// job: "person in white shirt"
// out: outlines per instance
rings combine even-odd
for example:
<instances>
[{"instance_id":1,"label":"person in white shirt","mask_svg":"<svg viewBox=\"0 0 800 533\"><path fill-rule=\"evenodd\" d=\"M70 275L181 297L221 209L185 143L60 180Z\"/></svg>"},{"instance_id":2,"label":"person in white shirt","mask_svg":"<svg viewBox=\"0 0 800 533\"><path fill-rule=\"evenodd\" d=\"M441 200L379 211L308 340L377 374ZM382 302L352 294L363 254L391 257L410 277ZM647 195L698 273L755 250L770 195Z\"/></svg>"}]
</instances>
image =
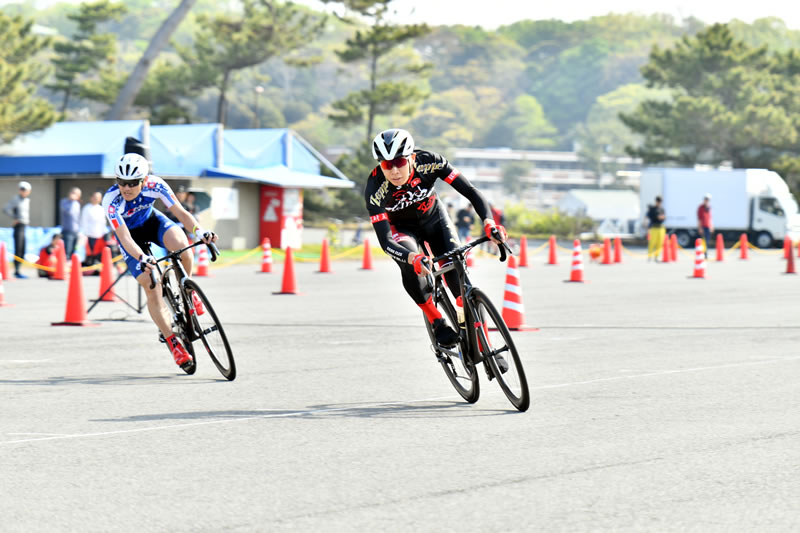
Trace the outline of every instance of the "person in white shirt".
<instances>
[{"instance_id":1,"label":"person in white shirt","mask_svg":"<svg viewBox=\"0 0 800 533\"><path fill-rule=\"evenodd\" d=\"M80 232L87 237L88 241L86 247L86 259L83 265L88 266L94 264L100 261L102 249L97 242L104 239L108 231L107 219L105 215L105 211L101 205L102 197L102 192L95 192L90 198L90 202L83 206L80 216Z\"/></svg>"}]
</instances>

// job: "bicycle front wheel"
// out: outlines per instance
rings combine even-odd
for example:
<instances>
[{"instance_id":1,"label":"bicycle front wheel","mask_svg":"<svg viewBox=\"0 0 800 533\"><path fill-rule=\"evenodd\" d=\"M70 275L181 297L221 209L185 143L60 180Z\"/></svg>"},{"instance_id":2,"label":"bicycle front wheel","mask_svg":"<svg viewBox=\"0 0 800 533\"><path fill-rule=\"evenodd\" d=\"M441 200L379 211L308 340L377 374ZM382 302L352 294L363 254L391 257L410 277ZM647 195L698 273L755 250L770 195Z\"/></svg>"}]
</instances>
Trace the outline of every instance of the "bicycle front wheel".
<instances>
[{"instance_id":1,"label":"bicycle front wheel","mask_svg":"<svg viewBox=\"0 0 800 533\"><path fill-rule=\"evenodd\" d=\"M187 279L184 284L186 300L192 308L191 312L197 333L213 362L222 375L231 382L236 376L236 367L230 346L223 328L214 310L205 294L193 280Z\"/></svg>"},{"instance_id":2,"label":"bicycle front wheel","mask_svg":"<svg viewBox=\"0 0 800 533\"><path fill-rule=\"evenodd\" d=\"M480 353L485 365L489 365L489 370L494 376L509 401L520 411L525 411L529 408L530 399L526 376L518 353L508 329L500 314L486 295L479 288L472 291L472 302L475 318L474 327ZM502 371L502 367L508 366L507 370Z\"/></svg>"}]
</instances>

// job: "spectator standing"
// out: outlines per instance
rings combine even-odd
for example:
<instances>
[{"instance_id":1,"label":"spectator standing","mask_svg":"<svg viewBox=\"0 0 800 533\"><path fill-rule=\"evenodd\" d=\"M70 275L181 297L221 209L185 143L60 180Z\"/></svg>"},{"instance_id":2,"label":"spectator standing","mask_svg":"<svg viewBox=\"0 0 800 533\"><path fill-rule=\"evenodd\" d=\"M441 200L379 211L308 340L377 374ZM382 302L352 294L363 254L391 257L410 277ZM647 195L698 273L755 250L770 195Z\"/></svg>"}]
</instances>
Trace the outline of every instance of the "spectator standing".
<instances>
[{"instance_id":1,"label":"spectator standing","mask_svg":"<svg viewBox=\"0 0 800 533\"><path fill-rule=\"evenodd\" d=\"M60 219L66 255L68 261L74 252L80 229L80 221L81 207L79 201L81 197L81 191L78 187L73 187L67 196L60 201Z\"/></svg>"},{"instance_id":2,"label":"spectator standing","mask_svg":"<svg viewBox=\"0 0 800 533\"><path fill-rule=\"evenodd\" d=\"M459 240L463 243L465 243L467 238L470 234L470 231L475 221L475 217L472 205L469 202L465 207L459 210L456 215L456 224Z\"/></svg>"},{"instance_id":3,"label":"spectator standing","mask_svg":"<svg viewBox=\"0 0 800 533\"><path fill-rule=\"evenodd\" d=\"M711 194L706 193L704 197L703 202L698 208L697 214L698 222L698 228L704 240L705 257L707 258L708 245L714 230L713 226L711 208L710 204L711 198Z\"/></svg>"},{"instance_id":4,"label":"spectator standing","mask_svg":"<svg viewBox=\"0 0 800 533\"><path fill-rule=\"evenodd\" d=\"M25 231L30 221L30 195L32 188L30 183L26 181L20 181L18 187L19 193L10 200L3 209L3 212L13 219L14 253L15 257L14 261L15 277L21 279L28 277L20 272L21 262L16 258L24 259L26 243L25 240Z\"/></svg>"},{"instance_id":5,"label":"spectator standing","mask_svg":"<svg viewBox=\"0 0 800 533\"><path fill-rule=\"evenodd\" d=\"M89 203L83 206L80 217L80 232L87 237L86 256L84 266L89 266L100 261L100 253L103 249L98 246L98 241L104 241L108 231L107 220L104 210L101 204L102 198L102 193L96 191L90 198Z\"/></svg>"},{"instance_id":6,"label":"spectator standing","mask_svg":"<svg viewBox=\"0 0 800 533\"><path fill-rule=\"evenodd\" d=\"M647 261L654 259L657 263L659 260L659 254L662 248L666 231L664 226L665 212L662 206L662 198L656 195L654 205L650 205L646 214L648 229L648 254Z\"/></svg>"}]
</instances>

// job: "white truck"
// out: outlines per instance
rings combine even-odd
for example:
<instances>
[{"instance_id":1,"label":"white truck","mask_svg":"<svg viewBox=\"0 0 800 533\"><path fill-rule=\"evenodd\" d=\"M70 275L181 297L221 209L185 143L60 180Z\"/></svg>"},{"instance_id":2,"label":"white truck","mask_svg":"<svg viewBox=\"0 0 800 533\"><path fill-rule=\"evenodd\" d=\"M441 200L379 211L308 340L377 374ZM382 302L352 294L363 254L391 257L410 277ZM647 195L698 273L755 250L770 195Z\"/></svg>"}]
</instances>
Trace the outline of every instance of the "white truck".
<instances>
[{"instance_id":1,"label":"white truck","mask_svg":"<svg viewBox=\"0 0 800 533\"><path fill-rule=\"evenodd\" d=\"M716 233L722 233L725 241L734 241L747 232L749 241L759 248L782 244L787 233L794 241L800 238L800 217L797 204L784 180L776 172L763 169L711 169L646 167L642 172L640 180L640 206L643 219L656 196L661 196L666 217L665 224L668 233L675 233L681 247L691 247L695 238L699 236L697 210L706 194L711 194L712 222Z\"/></svg>"}]
</instances>

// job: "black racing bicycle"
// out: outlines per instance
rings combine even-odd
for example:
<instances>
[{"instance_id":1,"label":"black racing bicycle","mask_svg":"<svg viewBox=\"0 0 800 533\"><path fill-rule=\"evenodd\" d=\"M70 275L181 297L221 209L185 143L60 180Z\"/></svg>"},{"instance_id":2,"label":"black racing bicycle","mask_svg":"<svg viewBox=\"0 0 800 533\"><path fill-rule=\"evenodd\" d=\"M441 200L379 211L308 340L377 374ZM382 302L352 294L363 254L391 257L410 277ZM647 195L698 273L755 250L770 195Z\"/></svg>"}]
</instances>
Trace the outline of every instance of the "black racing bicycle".
<instances>
[{"instance_id":1,"label":"black racing bicycle","mask_svg":"<svg viewBox=\"0 0 800 533\"><path fill-rule=\"evenodd\" d=\"M197 359L193 345L194 341L200 340L217 369L227 380L232 381L236 376L236 366L230 346L221 323L208 298L195 281L188 276L179 257L185 251L204 244L201 240L186 247L168 254L156 260L157 279L155 270L150 270L151 280L151 288L155 287L158 278L161 279L163 297L171 314L173 331L193 358L194 363L183 370L188 374L194 374L197 369ZM220 252L212 242L208 246L211 262L215 261ZM144 251L150 256L150 250ZM160 266L164 261L165 267Z\"/></svg>"},{"instance_id":2,"label":"black racing bicycle","mask_svg":"<svg viewBox=\"0 0 800 533\"><path fill-rule=\"evenodd\" d=\"M480 395L478 364L483 363L483 367L489 380L495 379L510 402L520 411L526 411L530 403L528 386L523 366L509 330L502 317L485 293L471 283L467 271L466 256L471 249L491 239L483 237L430 260L428 266L432 272L428 277L429 286L433 292L433 301L451 327L459 333L459 343L453 348L438 345L431 323L425 320L434 353L455 390L469 403L475 403ZM457 273L463 301L463 317L459 315L444 284L444 274L453 270ZM501 261L505 261L510 250L504 242L499 248ZM435 266L443 262L444 266L440 269Z\"/></svg>"}]
</instances>

